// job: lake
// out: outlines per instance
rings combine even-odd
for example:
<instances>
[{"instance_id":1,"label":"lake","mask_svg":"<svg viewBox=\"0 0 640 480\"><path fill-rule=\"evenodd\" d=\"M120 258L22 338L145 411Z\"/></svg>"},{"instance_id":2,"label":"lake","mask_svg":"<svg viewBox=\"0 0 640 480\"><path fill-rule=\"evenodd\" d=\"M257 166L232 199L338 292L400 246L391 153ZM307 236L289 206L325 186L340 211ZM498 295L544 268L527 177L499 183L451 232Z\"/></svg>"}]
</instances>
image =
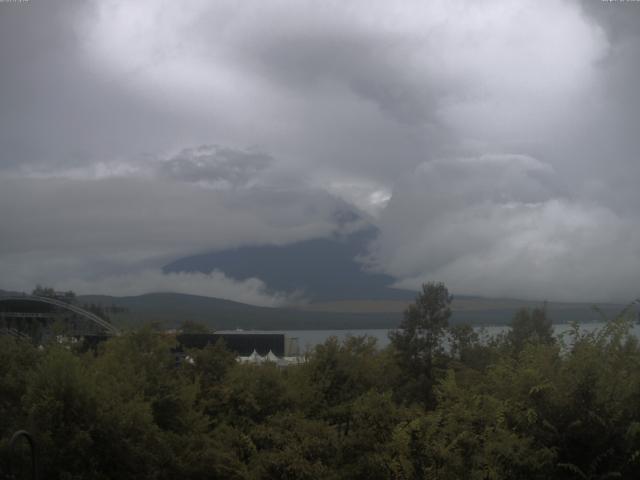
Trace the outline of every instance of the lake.
<instances>
[{"instance_id":1,"label":"lake","mask_svg":"<svg viewBox=\"0 0 640 480\"><path fill-rule=\"evenodd\" d=\"M389 344L388 333L392 330L388 329L356 329L352 330L293 330L271 331L267 333L283 333L290 337L297 338L301 353L325 342L329 337L334 336L341 340L350 335L355 336L369 335L376 338L379 346L384 347ZM491 336L496 335L508 329L508 326L487 326L474 328L479 332L484 331L484 333ZM568 332L571 328L570 324L557 324L553 326L555 335L559 335L564 332ZM579 326L585 331L593 331L602 327L604 323L584 323ZM640 338L640 324L634 324L631 332Z\"/></svg>"}]
</instances>

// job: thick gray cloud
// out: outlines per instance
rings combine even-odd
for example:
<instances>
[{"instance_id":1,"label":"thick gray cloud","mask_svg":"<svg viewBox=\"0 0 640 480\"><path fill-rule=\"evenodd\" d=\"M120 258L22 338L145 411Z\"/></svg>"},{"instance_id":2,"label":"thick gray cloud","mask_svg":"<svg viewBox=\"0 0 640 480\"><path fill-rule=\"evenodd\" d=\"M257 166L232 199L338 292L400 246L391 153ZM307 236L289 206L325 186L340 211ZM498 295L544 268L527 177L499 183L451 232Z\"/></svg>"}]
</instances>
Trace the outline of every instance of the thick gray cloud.
<instances>
[{"instance_id":1,"label":"thick gray cloud","mask_svg":"<svg viewBox=\"0 0 640 480\"><path fill-rule=\"evenodd\" d=\"M60 284L115 290L118 278L133 291L163 287L156 269L167 259L208 249L259 243L283 243L330 234L349 205L380 228L381 236L369 253L371 267L397 276L399 285L413 287L425 279L444 279L459 293L572 299L623 300L635 296L640 278L639 154L637 77L640 72L639 2L450 1L250 2L192 0L181 2L98 0L86 3L33 1L0 4L0 289L59 279ZM236 286L241 295L264 295L262 285ZM199 280L172 279L188 290L195 290ZM233 283L214 283L229 298Z\"/></svg>"},{"instance_id":2,"label":"thick gray cloud","mask_svg":"<svg viewBox=\"0 0 640 480\"><path fill-rule=\"evenodd\" d=\"M162 163L160 170L163 175L171 179L197 183L201 182L216 187L230 188L236 186L245 187L269 166L273 160L269 155L259 153L238 151L233 149L216 146L202 146L195 149L185 149L171 159Z\"/></svg>"},{"instance_id":3,"label":"thick gray cloud","mask_svg":"<svg viewBox=\"0 0 640 480\"><path fill-rule=\"evenodd\" d=\"M637 294L637 273L640 268L640 227L637 222L604 206L575 200L562 194L555 185L555 171L548 165L524 156L485 156L474 158L451 159L423 163L402 182L379 220L382 234L374 246L374 265L400 278L398 286L415 289L421 282L438 279L446 281L454 291L470 292L493 297L505 296L538 299L601 301L612 299L634 298Z\"/></svg>"}]
</instances>

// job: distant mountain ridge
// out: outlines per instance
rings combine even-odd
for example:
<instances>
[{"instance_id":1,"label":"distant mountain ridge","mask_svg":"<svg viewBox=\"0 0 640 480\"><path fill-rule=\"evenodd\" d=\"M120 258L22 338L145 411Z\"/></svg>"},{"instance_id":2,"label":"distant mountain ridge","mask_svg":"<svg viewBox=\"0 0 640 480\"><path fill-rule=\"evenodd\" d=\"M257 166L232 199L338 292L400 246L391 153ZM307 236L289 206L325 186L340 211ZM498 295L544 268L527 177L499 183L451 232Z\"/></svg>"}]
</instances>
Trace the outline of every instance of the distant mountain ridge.
<instances>
[{"instance_id":1,"label":"distant mountain ridge","mask_svg":"<svg viewBox=\"0 0 640 480\"><path fill-rule=\"evenodd\" d=\"M263 281L271 292L301 292L304 297L314 302L363 299L409 300L415 296L414 292L392 288L395 279L389 275L365 271L356 258L366 252L368 243L376 237L377 231L373 226L348 235L335 236L328 238L313 239L282 246L269 245L259 246L250 246L195 255L176 260L163 268L164 273L177 272L191 272L210 273L215 270L219 270L229 277L240 281L255 277Z\"/></svg>"},{"instance_id":2,"label":"distant mountain ridge","mask_svg":"<svg viewBox=\"0 0 640 480\"><path fill-rule=\"evenodd\" d=\"M175 327L185 320L201 322L214 329L302 330L323 330L396 328L402 319L404 310L410 301L350 301L312 304L302 308L275 308L254 306L223 299L173 293L154 293L139 296L121 297L82 295L77 298L79 303L92 303L104 306L115 306L126 309L125 313L112 316L115 324L135 326L150 321L158 322L168 328ZM541 306L543 302L458 296L453 299L451 324L469 323L476 326L509 324L518 309ZM548 302L547 309L550 317L555 323L582 322L602 322L602 317L588 303L564 303ZM623 305L613 304L600 305L602 312L611 318L622 310Z\"/></svg>"},{"instance_id":3,"label":"distant mountain ridge","mask_svg":"<svg viewBox=\"0 0 640 480\"><path fill-rule=\"evenodd\" d=\"M276 308L255 306L218 298L174 293L153 293L138 296L124 297L113 297L101 295L78 295L78 303L96 304L107 307L118 306L126 311L111 317L116 325L134 327L146 322L157 322L166 328L175 328L185 321L194 321L202 323L213 329L299 330L310 329L339 329L396 328L402 315L398 313L384 313L370 314L343 312L314 312L285 308Z\"/></svg>"},{"instance_id":4,"label":"distant mountain ridge","mask_svg":"<svg viewBox=\"0 0 640 480\"><path fill-rule=\"evenodd\" d=\"M217 298L175 293L152 293L144 295L119 297L104 295L78 295L77 305L93 304L105 307L118 307L125 312L110 315L115 326L135 328L147 322L157 322L164 328L174 328L187 320L200 322L213 329L299 330L384 329L397 328L402 318L402 313L409 301L354 300L311 304L299 309L262 307ZM487 325L509 325L517 309L541 306L542 302L507 299L492 299L454 295L452 324L467 323L478 326ZM547 307L550 316L554 323L583 322L595 322L603 320L588 303L564 303L548 302ZM599 307L608 317L612 317L621 311L624 306L617 304L604 304ZM0 295L15 293L0 290Z\"/></svg>"}]
</instances>

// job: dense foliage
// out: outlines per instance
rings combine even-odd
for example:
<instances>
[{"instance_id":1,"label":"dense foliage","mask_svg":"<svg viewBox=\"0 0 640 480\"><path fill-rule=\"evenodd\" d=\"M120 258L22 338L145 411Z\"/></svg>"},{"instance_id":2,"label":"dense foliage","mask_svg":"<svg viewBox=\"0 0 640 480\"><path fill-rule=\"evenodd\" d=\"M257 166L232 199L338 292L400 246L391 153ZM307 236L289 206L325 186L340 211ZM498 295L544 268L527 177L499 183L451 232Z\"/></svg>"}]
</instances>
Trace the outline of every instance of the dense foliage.
<instances>
[{"instance_id":1,"label":"dense foliage","mask_svg":"<svg viewBox=\"0 0 640 480\"><path fill-rule=\"evenodd\" d=\"M222 344L189 353L194 360L177 362L172 350L176 339L147 328L106 341L95 351L83 352L73 345L51 345L41 349L11 338L0 338L0 461L7 462L7 440L15 430L26 427L36 434L44 479L486 479L550 479L640 478L640 347L624 317L610 322L597 333L585 333L578 328L563 338L553 338L544 309L519 312L511 331L497 338L484 338L468 327L447 327L450 296L442 284L426 285L388 348L379 350L371 337L352 337L341 343L333 338L313 349L304 365L280 369L271 364L256 366L238 364Z\"/></svg>"}]
</instances>

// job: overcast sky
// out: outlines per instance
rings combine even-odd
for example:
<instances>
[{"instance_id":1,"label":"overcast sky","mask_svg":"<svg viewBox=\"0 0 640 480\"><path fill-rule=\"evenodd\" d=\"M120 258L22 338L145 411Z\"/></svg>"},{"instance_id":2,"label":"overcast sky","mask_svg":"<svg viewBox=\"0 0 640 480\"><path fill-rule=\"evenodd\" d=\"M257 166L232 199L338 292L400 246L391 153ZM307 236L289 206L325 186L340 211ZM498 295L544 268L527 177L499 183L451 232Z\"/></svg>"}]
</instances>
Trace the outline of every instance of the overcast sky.
<instances>
[{"instance_id":1,"label":"overcast sky","mask_svg":"<svg viewBox=\"0 0 640 480\"><path fill-rule=\"evenodd\" d=\"M303 1L105 0L85 2L32 0L18 3L0 2L0 288L30 290L37 281L82 292L125 294L172 290L217 296L266 305L287 303L287 296L268 293L259 278L238 283L221 275L161 275L160 266L184 255L243 245L280 244L331 235L338 227L340 213L352 208L381 232L367 253L367 268L392 274L403 288L414 288L428 280L444 280L454 293L556 300L627 301L640 296L640 2L564 1Z\"/></svg>"}]
</instances>

